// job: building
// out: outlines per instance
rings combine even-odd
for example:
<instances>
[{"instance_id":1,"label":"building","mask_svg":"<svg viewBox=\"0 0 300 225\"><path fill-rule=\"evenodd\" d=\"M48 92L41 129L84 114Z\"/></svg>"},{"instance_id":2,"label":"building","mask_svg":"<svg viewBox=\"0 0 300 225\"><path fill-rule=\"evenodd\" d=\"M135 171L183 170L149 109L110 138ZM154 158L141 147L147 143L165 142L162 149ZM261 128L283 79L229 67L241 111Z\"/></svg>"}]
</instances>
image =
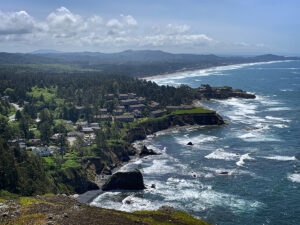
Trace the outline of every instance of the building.
<instances>
[{"instance_id":1,"label":"building","mask_svg":"<svg viewBox=\"0 0 300 225\"><path fill-rule=\"evenodd\" d=\"M135 118L141 118L142 116L142 112L139 110L135 110L131 113L133 114Z\"/></svg>"},{"instance_id":2,"label":"building","mask_svg":"<svg viewBox=\"0 0 300 225\"><path fill-rule=\"evenodd\" d=\"M119 100L124 100L128 99L129 95L127 94L119 94Z\"/></svg>"},{"instance_id":3,"label":"building","mask_svg":"<svg viewBox=\"0 0 300 225\"><path fill-rule=\"evenodd\" d=\"M106 114L108 112L107 109L108 108L100 108L99 111L101 114Z\"/></svg>"},{"instance_id":4,"label":"building","mask_svg":"<svg viewBox=\"0 0 300 225\"><path fill-rule=\"evenodd\" d=\"M137 99L138 103L142 104L146 103L146 99L143 97L138 97Z\"/></svg>"},{"instance_id":5,"label":"building","mask_svg":"<svg viewBox=\"0 0 300 225\"><path fill-rule=\"evenodd\" d=\"M132 115L120 115L122 116L117 116L113 118L117 121L124 122L133 122L134 120L134 116Z\"/></svg>"},{"instance_id":6,"label":"building","mask_svg":"<svg viewBox=\"0 0 300 225\"><path fill-rule=\"evenodd\" d=\"M129 109L130 111L137 110L143 110L146 106L143 104L138 104L134 105L129 105Z\"/></svg>"},{"instance_id":7,"label":"building","mask_svg":"<svg viewBox=\"0 0 300 225\"><path fill-rule=\"evenodd\" d=\"M95 132L94 131L94 129L90 127L83 127L82 130L83 133L88 134Z\"/></svg>"},{"instance_id":8,"label":"building","mask_svg":"<svg viewBox=\"0 0 300 225\"><path fill-rule=\"evenodd\" d=\"M9 96L2 96L1 99L2 101L6 101L9 100Z\"/></svg>"},{"instance_id":9,"label":"building","mask_svg":"<svg viewBox=\"0 0 300 225\"><path fill-rule=\"evenodd\" d=\"M115 116L118 116L123 114L124 110L118 109L117 110L113 110L112 114Z\"/></svg>"},{"instance_id":10,"label":"building","mask_svg":"<svg viewBox=\"0 0 300 225\"><path fill-rule=\"evenodd\" d=\"M106 94L105 97L105 99L110 100L114 99L114 94L113 94L109 93L111 94Z\"/></svg>"},{"instance_id":11,"label":"building","mask_svg":"<svg viewBox=\"0 0 300 225\"><path fill-rule=\"evenodd\" d=\"M25 150L26 148L26 144L24 140L25 139L14 139L12 140L8 140L8 144L11 146L19 147L21 150Z\"/></svg>"},{"instance_id":12,"label":"building","mask_svg":"<svg viewBox=\"0 0 300 225\"><path fill-rule=\"evenodd\" d=\"M129 98L136 98L136 94L134 93L128 93Z\"/></svg>"},{"instance_id":13,"label":"building","mask_svg":"<svg viewBox=\"0 0 300 225\"><path fill-rule=\"evenodd\" d=\"M121 110L124 111L125 109L125 107L121 105L119 106L117 106L117 110Z\"/></svg>"},{"instance_id":14,"label":"building","mask_svg":"<svg viewBox=\"0 0 300 225\"><path fill-rule=\"evenodd\" d=\"M81 122L76 122L77 127L78 126L83 126L81 127L86 126L88 125L88 122L87 121L83 121Z\"/></svg>"},{"instance_id":15,"label":"building","mask_svg":"<svg viewBox=\"0 0 300 225\"><path fill-rule=\"evenodd\" d=\"M102 121L112 121L112 116L107 114L103 115L97 115L93 117L96 119Z\"/></svg>"},{"instance_id":16,"label":"building","mask_svg":"<svg viewBox=\"0 0 300 225\"><path fill-rule=\"evenodd\" d=\"M83 137L84 135L84 133L75 131L73 132L68 132L67 136L70 137Z\"/></svg>"},{"instance_id":17,"label":"building","mask_svg":"<svg viewBox=\"0 0 300 225\"><path fill-rule=\"evenodd\" d=\"M36 146L41 145L41 139L29 139L28 141L31 147L32 146Z\"/></svg>"},{"instance_id":18,"label":"building","mask_svg":"<svg viewBox=\"0 0 300 225\"><path fill-rule=\"evenodd\" d=\"M33 153L39 155L43 157L50 156L51 154L50 150L46 144L44 147L34 147L32 150Z\"/></svg>"},{"instance_id":19,"label":"building","mask_svg":"<svg viewBox=\"0 0 300 225\"><path fill-rule=\"evenodd\" d=\"M120 103L122 106L125 106L137 104L139 103L137 99L128 99L124 100L121 100Z\"/></svg>"},{"instance_id":20,"label":"building","mask_svg":"<svg viewBox=\"0 0 300 225\"><path fill-rule=\"evenodd\" d=\"M154 101L152 101L149 105L149 106L151 110L155 110L158 109L160 104Z\"/></svg>"},{"instance_id":21,"label":"building","mask_svg":"<svg viewBox=\"0 0 300 225\"><path fill-rule=\"evenodd\" d=\"M157 117L163 116L166 112L167 111L159 110L155 110L157 111L152 111L150 114L150 116Z\"/></svg>"}]
</instances>

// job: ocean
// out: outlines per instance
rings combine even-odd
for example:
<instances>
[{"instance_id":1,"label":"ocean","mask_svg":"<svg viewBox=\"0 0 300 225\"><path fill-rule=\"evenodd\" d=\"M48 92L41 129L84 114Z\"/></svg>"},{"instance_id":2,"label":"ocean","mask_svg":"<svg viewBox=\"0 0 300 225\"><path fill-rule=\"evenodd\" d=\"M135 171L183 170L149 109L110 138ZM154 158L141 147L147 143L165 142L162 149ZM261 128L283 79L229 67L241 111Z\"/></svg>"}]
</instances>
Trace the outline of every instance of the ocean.
<instances>
[{"instance_id":1,"label":"ocean","mask_svg":"<svg viewBox=\"0 0 300 225\"><path fill-rule=\"evenodd\" d=\"M156 187L137 192L107 192L98 196L91 204L101 207L127 211L146 210L154 210L163 205L168 205L214 224L224 225L251 224L300 224L300 159L300 113L300 61L288 61L286 62L258 63L220 67L204 70L177 73L170 76L163 76L151 79L161 85L171 85L175 86L185 84L195 88L205 83L214 86L229 86L242 89L256 94L257 98L251 100L234 98L226 100L200 101L203 105L217 111L230 124L219 127L186 127L182 129L173 129L157 133L140 142L135 143L136 146L144 145L163 154L158 156L152 156L142 159L136 159L122 167L121 170L140 169L143 174L145 183L149 187L154 183ZM190 140L195 146L186 146ZM220 172L229 172L221 176Z\"/></svg>"}]
</instances>

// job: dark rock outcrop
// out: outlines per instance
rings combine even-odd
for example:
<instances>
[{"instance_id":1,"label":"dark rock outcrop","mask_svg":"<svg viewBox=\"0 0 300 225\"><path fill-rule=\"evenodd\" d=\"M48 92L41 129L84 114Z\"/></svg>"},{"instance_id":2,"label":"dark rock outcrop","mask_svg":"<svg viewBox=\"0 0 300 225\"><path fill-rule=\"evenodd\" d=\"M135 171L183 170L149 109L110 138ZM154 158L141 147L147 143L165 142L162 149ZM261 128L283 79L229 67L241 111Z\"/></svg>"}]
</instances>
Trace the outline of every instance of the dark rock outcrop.
<instances>
[{"instance_id":1,"label":"dark rock outcrop","mask_svg":"<svg viewBox=\"0 0 300 225\"><path fill-rule=\"evenodd\" d=\"M228 175L228 172L227 171L223 171L218 174L222 175Z\"/></svg>"},{"instance_id":2,"label":"dark rock outcrop","mask_svg":"<svg viewBox=\"0 0 300 225\"><path fill-rule=\"evenodd\" d=\"M158 155L160 154L151 149L149 149L145 146L143 146L139 154L140 157L144 157L150 155Z\"/></svg>"},{"instance_id":3,"label":"dark rock outcrop","mask_svg":"<svg viewBox=\"0 0 300 225\"><path fill-rule=\"evenodd\" d=\"M145 189L144 183L143 181L143 177L141 172L137 170L133 171L127 172L118 172L112 175L105 183L102 187L102 190L105 191L115 190L119 189L132 190L140 190Z\"/></svg>"},{"instance_id":4,"label":"dark rock outcrop","mask_svg":"<svg viewBox=\"0 0 300 225\"><path fill-rule=\"evenodd\" d=\"M192 146L193 146L193 143L192 142L188 142L187 145Z\"/></svg>"}]
</instances>

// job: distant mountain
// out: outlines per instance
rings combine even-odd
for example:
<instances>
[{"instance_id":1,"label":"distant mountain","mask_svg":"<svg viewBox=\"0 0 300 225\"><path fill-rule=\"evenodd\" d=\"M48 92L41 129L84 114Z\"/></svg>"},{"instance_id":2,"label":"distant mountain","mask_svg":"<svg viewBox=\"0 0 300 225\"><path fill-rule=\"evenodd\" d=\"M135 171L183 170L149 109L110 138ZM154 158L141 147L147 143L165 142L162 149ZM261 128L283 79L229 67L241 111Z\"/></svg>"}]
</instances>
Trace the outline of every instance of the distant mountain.
<instances>
[{"instance_id":1,"label":"distant mountain","mask_svg":"<svg viewBox=\"0 0 300 225\"><path fill-rule=\"evenodd\" d=\"M0 64L50 64L76 65L76 68L99 70L103 72L131 75L136 77L168 73L186 69L192 70L211 67L244 63L262 62L282 60L300 60L300 58L279 56L270 54L251 57L242 57L238 56L234 57L222 57L211 54L209 55L185 54L174 54L156 50L138 50L140 51L129 50L117 53L84 52L75 52L71 53L63 52L59 52L52 50L40 50L27 54L13 53L0 53Z\"/></svg>"},{"instance_id":2,"label":"distant mountain","mask_svg":"<svg viewBox=\"0 0 300 225\"><path fill-rule=\"evenodd\" d=\"M48 49L41 49L34 51L27 54L50 54L48 53L52 54L56 54L62 53L64 52L55 50Z\"/></svg>"}]
</instances>

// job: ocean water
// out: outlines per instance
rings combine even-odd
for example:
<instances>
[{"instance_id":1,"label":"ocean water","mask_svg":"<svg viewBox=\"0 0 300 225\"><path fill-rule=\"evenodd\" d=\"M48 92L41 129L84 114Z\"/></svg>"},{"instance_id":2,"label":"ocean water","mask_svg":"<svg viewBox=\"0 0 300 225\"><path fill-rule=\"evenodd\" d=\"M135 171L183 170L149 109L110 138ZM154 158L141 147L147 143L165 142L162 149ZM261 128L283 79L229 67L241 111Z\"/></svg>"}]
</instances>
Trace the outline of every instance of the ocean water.
<instances>
[{"instance_id":1,"label":"ocean water","mask_svg":"<svg viewBox=\"0 0 300 225\"><path fill-rule=\"evenodd\" d=\"M209 84L213 86L227 85L255 93L258 97L253 100L240 99L216 100L200 103L215 110L225 119L229 121L228 125L220 127L189 127L178 130L173 129L150 136L145 141L136 143L137 147L143 144L163 154L158 156L152 156L142 159L137 159L120 169L127 170L137 168L142 171L146 185L156 184L156 188L137 192L107 192L97 197L91 205L128 211L157 209L163 205L169 205L215 224L225 225L250 224L300 224L300 147L300 61L290 61L288 62L264 63L230 66L205 70L179 73L169 77L160 77L152 80L160 84L177 85L186 84L196 88L201 84ZM186 146L189 141L193 142L195 146ZM225 170L228 175L221 175Z\"/></svg>"}]
</instances>

